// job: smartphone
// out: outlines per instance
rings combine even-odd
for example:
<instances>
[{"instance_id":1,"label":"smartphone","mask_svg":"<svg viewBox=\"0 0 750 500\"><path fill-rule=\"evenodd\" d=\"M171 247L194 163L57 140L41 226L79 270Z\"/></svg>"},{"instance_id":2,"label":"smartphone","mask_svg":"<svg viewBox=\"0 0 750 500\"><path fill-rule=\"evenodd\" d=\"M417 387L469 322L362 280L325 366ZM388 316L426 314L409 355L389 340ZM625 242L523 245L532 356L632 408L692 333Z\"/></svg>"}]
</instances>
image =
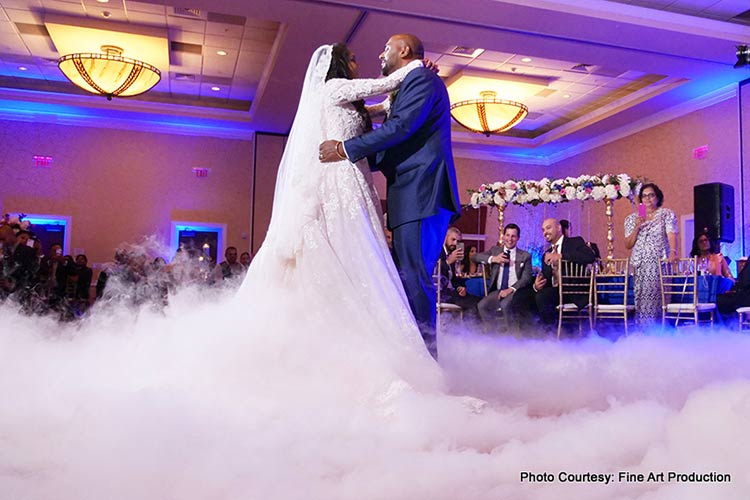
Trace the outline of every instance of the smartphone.
<instances>
[{"instance_id":1,"label":"smartphone","mask_svg":"<svg viewBox=\"0 0 750 500\"><path fill-rule=\"evenodd\" d=\"M647 215L646 208L645 204L641 203L640 203L638 207L638 216L642 218L646 218Z\"/></svg>"},{"instance_id":2,"label":"smartphone","mask_svg":"<svg viewBox=\"0 0 750 500\"><path fill-rule=\"evenodd\" d=\"M463 243L462 241L457 243L457 249L461 251L462 252L464 252L465 246L464 241Z\"/></svg>"}]
</instances>

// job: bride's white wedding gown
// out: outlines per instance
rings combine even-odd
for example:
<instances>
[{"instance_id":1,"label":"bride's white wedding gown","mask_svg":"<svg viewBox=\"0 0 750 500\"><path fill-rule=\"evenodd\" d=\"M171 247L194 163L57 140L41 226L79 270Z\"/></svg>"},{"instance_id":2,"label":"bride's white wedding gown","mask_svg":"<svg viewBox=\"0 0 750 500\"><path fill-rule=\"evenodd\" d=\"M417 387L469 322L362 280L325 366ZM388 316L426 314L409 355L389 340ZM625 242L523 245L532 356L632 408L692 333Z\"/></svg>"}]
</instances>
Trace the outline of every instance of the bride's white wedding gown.
<instances>
[{"instance_id":1,"label":"bride's white wedding gown","mask_svg":"<svg viewBox=\"0 0 750 500\"><path fill-rule=\"evenodd\" d=\"M281 244L295 247L294 256L279 257L272 242L263 246L254 260L238 296L240 302L251 305L275 296L280 302L263 309L265 314L274 309L278 312L272 316L281 322L274 328L278 335L286 335L290 330L315 342L326 344L336 352L342 343L352 342L352 349L341 350L361 369L362 363L377 366L375 380L384 375L423 389L439 387L439 369L428 353L418 330L384 236L380 202L372 181L372 175L366 160L353 164L347 160L322 165L313 155L302 169L304 176L296 185L302 187L292 192L276 192L277 196L305 197L295 201L294 216L304 218L291 227L271 228L283 233ZM394 91L409 71L422 63L415 62L382 79L332 79L322 85L319 120L310 122L309 127L318 127L323 131L322 139L344 140L364 133L364 121L350 102ZM306 128L305 141L314 132ZM365 389L368 380L356 380Z\"/></svg>"}]
</instances>

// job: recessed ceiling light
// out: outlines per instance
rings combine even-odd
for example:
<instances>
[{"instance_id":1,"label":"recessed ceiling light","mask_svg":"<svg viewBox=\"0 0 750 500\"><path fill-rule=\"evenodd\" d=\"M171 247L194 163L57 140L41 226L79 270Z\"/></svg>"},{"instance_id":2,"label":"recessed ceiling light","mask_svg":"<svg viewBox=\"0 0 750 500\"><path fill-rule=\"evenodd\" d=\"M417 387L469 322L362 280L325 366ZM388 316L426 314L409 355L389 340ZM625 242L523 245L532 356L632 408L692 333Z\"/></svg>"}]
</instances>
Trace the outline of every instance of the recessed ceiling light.
<instances>
[{"instance_id":1,"label":"recessed ceiling light","mask_svg":"<svg viewBox=\"0 0 750 500\"><path fill-rule=\"evenodd\" d=\"M211 87L211 90L214 91L220 91L221 89L221 88L217 86L215 86Z\"/></svg>"},{"instance_id":2,"label":"recessed ceiling light","mask_svg":"<svg viewBox=\"0 0 750 500\"><path fill-rule=\"evenodd\" d=\"M99 3L107 3L110 1L108 0L95 0Z\"/></svg>"},{"instance_id":3,"label":"recessed ceiling light","mask_svg":"<svg viewBox=\"0 0 750 500\"><path fill-rule=\"evenodd\" d=\"M528 57L523 57L521 60L521 62L523 62L527 63L532 61L532 58Z\"/></svg>"},{"instance_id":4,"label":"recessed ceiling light","mask_svg":"<svg viewBox=\"0 0 750 500\"><path fill-rule=\"evenodd\" d=\"M27 71L28 69L28 68L24 66L20 66L19 65L18 70L23 71Z\"/></svg>"},{"instance_id":5,"label":"recessed ceiling light","mask_svg":"<svg viewBox=\"0 0 750 500\"><path fill-rule=\"evenodd\" d=\"M227 55L227 51L223 50L219 50L215 53L220 56L225 56Z\"/></svg>"},{"instance_id":6,"label":"recessed ceiling light","mask_svg":"<svg viewBox=\"0 0 750 500\"><path fill-rule=\"evenodd\" d=\"M562 97L566 99L569 99L571 97L570 94L564 94Z\"/></svg>"}]
</instances>

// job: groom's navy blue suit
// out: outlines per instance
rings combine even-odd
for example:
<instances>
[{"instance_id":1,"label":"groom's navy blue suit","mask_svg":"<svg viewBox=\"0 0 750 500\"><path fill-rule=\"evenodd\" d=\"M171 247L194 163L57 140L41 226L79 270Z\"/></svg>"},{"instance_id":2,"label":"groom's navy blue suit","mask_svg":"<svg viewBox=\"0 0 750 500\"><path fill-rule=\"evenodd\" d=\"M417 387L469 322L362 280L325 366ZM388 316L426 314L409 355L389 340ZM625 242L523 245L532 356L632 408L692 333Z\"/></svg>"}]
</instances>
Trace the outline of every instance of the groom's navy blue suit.
<instances>
[{"instance_id":1,"label":"groom's navy blue suit","mask_svg":"<svg viewBox=\"0 0 750 500\"><path fill-rule=\"evenodd\" d=\"M450 138L450 106L447 91L441 79L427 68L415 68L406 76L391 106L388 118L381 127L344 143L345 150L352 162L377 153L372 169L382 171L387 180L387 204L388 224L393 233L394 256L413 312L428 346L435 356L435 317L436 295L432 276L450 220L460 212Z\"/></svg>"}]
</instances>

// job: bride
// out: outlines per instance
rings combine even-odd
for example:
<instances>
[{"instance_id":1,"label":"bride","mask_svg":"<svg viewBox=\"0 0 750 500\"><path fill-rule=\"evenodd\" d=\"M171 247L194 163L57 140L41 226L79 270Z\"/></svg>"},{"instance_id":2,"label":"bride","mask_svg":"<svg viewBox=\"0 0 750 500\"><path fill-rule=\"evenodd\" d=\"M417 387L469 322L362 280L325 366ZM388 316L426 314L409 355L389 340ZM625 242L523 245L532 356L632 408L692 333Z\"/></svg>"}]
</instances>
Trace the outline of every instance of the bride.
<instances>
[{"instance_id":1,"label":"bride","mask_svg":"<svg viewBox=\"0 0 750 500\"><path fill-rule=\"evenodd\" d=\"M384 112L389 101L367 109L363 98L389 93L397 88L409 71L422 65L422 61L415 61L387 77L378 79L357 79L356 56L343 44L321 46L315 51L308 66L298 109L280 165L275 190L271 223L264 243L252 263L237 298L246 304L268 299L270 283L280 287L285 306L300 308L278 313L299 322L302 316L306 325L299 335L316 337L318 341L341 345L346 342L354 342L356 363L375 364L394 374L409 384L425 388L439 385L439 373L422 340L385 239L379 200L366 159L353 164L347 160L322 165L318 158L318 144L332 138L347 139L361 134L371 127L369 112Z\"/></svg>"}]
</instances>

